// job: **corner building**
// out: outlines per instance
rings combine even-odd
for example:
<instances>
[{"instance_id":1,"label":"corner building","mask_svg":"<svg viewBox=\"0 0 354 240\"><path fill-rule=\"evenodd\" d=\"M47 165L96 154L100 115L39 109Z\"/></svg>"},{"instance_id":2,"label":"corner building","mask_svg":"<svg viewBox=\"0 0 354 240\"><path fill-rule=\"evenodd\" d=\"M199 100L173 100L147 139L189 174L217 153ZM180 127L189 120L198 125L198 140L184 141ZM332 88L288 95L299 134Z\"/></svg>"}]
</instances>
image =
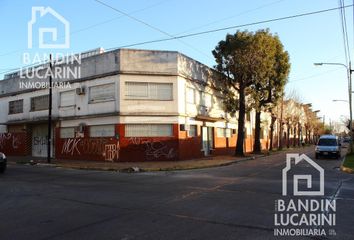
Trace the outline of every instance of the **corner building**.
<instances>
[{"instance_id":1,"label":"corner building","mask_svg":"<svg viewBox=\"0 0 354 240\"><path fill-rule=\"evenodd\" d=\"M223 97L212 84L213 70L202 64L178 52L123 49L105 52L101 48L90 52L83 53L80 66L80 77L54 78L53 81L58 83L63 82L70 84L70 88L53 88L52 127L52 156L58 159L117 161L138 161L183 160L206 156L232 153L235 149L237 134L237 119L226 113L223 108ZM0 150L10 155L41 157L47 156L47 145L48 89L20 88L20 82L45 82L49 79L21 79L19 73L5 75L5 80L0 81L0 123L2 131L0 135ZM246 138L244 144L245 151L252 151L254 118L248 113L245 131ZM268 143L267 130L262 128L262 146L266 149Z\"/></svg>"}]
</instances>

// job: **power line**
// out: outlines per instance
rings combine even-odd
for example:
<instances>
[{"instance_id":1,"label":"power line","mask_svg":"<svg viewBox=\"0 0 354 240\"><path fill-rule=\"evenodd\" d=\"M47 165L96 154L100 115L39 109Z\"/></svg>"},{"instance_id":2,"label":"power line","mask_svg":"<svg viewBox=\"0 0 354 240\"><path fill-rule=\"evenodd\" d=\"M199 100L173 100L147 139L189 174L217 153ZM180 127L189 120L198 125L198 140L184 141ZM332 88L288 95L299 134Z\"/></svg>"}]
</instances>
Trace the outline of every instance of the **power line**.
<instances>
[{"instance_id":1,"label":"power line","mask_svg":"<svg viewBox=\"0 0 354 240\"><path fill-rule=\"evenodd\" d=\"M249 23L221 28L214 29L210 30L187 34L178 36L172 36L174 37L153 40L135 43L127 45L123 45L119 47L116 47L107 49L107 51L110 51L121 48L126 48L141 45L166 41L185 38L212 33L232 29L250 26L279 21L285 20L302 17L329 12L343 8L353 7L354 3L353 4L340 7L326 9L310 12L293 15L282 17L265 20ZM5 72L1 72L0 74L2 74L10 72L11 71L7 71Z\"/></svg>"},{"instance_id":2,"label":"power line","mask_svg":"<svg viewBox=\"0 0 354 240\"><path fill-rule=\"evenodd\" d=\"M171 38L174 38L174 36L167 32L144 21L137 18L119 9L99 0L93 0L100 4L105 6L127 17L146 26L167 36ZM211 58L210 55L203 52L191 45L179 39L175 39L177 40L183 44L187 46L200 53L209 58Z\"/></svg>"},{"instance_id":3,"label":"power line","mask_svg":"<svg viewBox=\"0 0 354 240\"><path fill-rule=\"evenodd\" d=\"M282 17L265 20L249 23L220 28L204 31L193 33L177 36L176 36L169 38L160 39L152 40L141 42L131 44L123 45L122 46L108 49L109 50L111 50L119 48L124 48L153 43L168 41L178 39L186 38L201 35L217 32L233 29L238 28L252 26L267 23L280 21L285 20L313 15L328 12L334 11L339 9L342 7L334 7L336 8L331 8L327 9L304 13L293 15ZM342 8L345 8L352 7L354 4L350 4L352 5L347 5Z\"/></svg>"},{"instance_id":4,"label":"power line","mask_svg":"<svg viewBox=\"0 0 354 240\"><path fill-rule=\"evenodd\" d=\"M339 11L340 15L341 23L341 28L342 32L344 49L345 57L345 62L348 67L348 63L351 62L350 57L349 45L348 38L346 21L345 12L343 8L344 7L344 3L343 0L339 0L338 2L340 7Z\"/></svg>"},{"instance_id":5,"label":"power line","mask_svg":"<svg viewBox=\"0 0 354 240\"><path fill-rule=\"evenodd\" d=\"M297 80L293 80L286 82L289 83L294 83L307 80L307 79L316 78L320 76L325 75L329 73L335 72L340 70L339 68L337 69L331 70L323 72L319 74L315 74L308 76L296 79Z\"/></svg>"},{"instance_id":6,"label":"power line","mask_svg":"<svg viewBox=\"0 0 354 240\"><path fill-rule=\"evenodd\" d=\"M111 18L107 20L103 21L90 25L86 27L81 28L71 32L70 33L69 35L71 36L77 33L79 33L98 26L114 21L123 17L125 16L119 16L117 17ZM157 6L162 4L168 1L172 1L170 0L162 0L154 4L146 6L146 7L129 12L129 14L133 14L141 12ZM21 49L23 50L14 50L10 52L0 54L0 57L9 55L19 52L26 49ZM60 39L61 39L65 37L66 36L61 36L57 38Z\"/></svg>"},{"instance_id":7,"label":"power line","mask_svg":"<svg viewBox=\"0 0 354 240\"><path fill-rule=\"evenodd\" d=\"M211 22L200 25L196 27L191 28L182 32L181 32L173 35L178 35L185 34L192 31L212 25L218 23L237 17L241 16L246 14L260 9L265 8L269 6L282 2L286 0L278 0L267 4L264 4L255 8L249 9L245 11L239 13L235 15L233 15L216 20L215 20Z\"/></svg>"}]
</instances>

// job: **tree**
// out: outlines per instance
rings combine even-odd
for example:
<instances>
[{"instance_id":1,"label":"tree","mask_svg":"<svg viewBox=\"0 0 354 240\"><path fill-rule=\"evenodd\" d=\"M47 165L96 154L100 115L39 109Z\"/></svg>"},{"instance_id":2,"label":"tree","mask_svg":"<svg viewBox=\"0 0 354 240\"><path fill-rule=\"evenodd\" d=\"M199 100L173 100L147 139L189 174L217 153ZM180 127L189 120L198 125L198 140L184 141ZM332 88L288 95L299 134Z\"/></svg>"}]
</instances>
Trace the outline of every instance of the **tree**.
<instances>
[{"instance_id":1,"label":"tree","mask_svg":"<svg viewBox=\"0 0 354 240\"><path fill-rule=\"evenodd\" d=\"M248 107L246 102L246 98L251 99L251 104L259 109L258 113L260 113L260 108L276 101L278 92L287 76L289 70L289 66L282 63L288 63L288 54L284 52L283 47L278 38L269 33L269 30L260 30L254 33L246 31L237 31L234 35L228 34L224 40L220 41L212 52L215 58L217 64L215 68L221 75L220 80L224 83L223 92L226 97L225 104L228 111L234 113L238 110L238 134L235 155L244 155L244 151L243 147L244 141L244 137L245 115ZM260 130L260 114L256 117L257 125L259 128L257 132L259 142ZM254 93L260 89L259 95ZM247 98L250 96L254 98Z\"/></svg>"},{"instance_id":2,"label":"tree","mask_svg":"<svg viewBox=\"0 0 354 240\"><path fill-rule=\"evenodd\" d=\"M228 34L224 40L220 41L212 52L215 58L217 64L214 68L220 73L220 80L224 85L223 92L226 97L225 105L228 111L233 112L238 111L238 129L237 142L235 151L235 155L244 155L243 142L244 144L244 133L246 106L246 98L249 94L248 90L251 84L253 84L254 72L255 72L253 62L254 54L256 51L253 41L253 33L245 31L237 31L234 35Z\"/></svg>"},{"instance_id":3,"label":"tree","mask_svg":"<svg viewBox=\"0 0 354 240\"><path fill-rule=\"evenodd\" d=\"M278 36L270 34L269 30L258 30L254 36L254 43L257 47L258 51L255 56L254 64L257 66L255 70L254 83L250 86L253 105L255 112L255 129L254 152L260 152L261 150L260 136L261 124L261 111L269 111L272 115L272 111L276 106L283 93L284 88L287 81L290 69L289 56L278 37ZM272 117L271 128L271 136L274 128L275 119Z\"/></svg>"}]
</instances>

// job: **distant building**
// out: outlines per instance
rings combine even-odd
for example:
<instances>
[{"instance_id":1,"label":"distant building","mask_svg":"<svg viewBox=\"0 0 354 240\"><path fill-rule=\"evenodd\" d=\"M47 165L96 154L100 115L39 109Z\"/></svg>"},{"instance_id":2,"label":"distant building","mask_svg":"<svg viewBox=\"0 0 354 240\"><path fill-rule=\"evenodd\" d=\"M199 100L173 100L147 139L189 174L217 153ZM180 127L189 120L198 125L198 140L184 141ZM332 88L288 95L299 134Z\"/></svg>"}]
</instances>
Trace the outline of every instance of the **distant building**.
<instances>
[{"instance_id":1,"label":"distant building","mask_svg":"<svg viewBox=\"0 0 354 240\"><path fill-rule=\"evenodd\" d=\"M180 53L172 51L158 51L123 49L106 52L102 50L85 54L80 65L81 72L79 78L71 77L52 80L56 83L69 83L71 88L53 88L53 123L52 156L61 159L71 159L121 161L176 160L196 158L205 156L230 153L234 151L237 135L237 119L226 113L223 107L223 96L210 84L213 72L210 68ZM27 155L44 158L47 154L47 141L48 89L38 89L21 87L21 83L46 83L48 79L20 79L20 73L13 73L6 76L0 83L0 124L6 126L6 133L0 134L0 151L4 151L9 155ZM246 151L252 151L254 120L252 114L246 114L246 137L244 147ZM268 126L261 131L263 149L268 146Z\"/></svg>"}]
</instances>

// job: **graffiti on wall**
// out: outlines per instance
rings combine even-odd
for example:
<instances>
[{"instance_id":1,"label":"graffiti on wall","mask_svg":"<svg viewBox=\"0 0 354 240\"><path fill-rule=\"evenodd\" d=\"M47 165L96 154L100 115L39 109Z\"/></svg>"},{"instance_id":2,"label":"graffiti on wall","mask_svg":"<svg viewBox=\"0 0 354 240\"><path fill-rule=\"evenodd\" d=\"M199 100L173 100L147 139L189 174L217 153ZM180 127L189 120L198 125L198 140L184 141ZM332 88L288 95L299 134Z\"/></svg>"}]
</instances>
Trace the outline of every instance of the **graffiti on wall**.
<instances>
[{"instance_id":1,"label":"graffiti on wall","mask_svg":"<svg viewBox=\"0 0 354 240\"><path fill-rule=\"evenodd\" d=\"M20 139L15 134L9 133L0 133L0 149L1 149L5 148L6 144L10 144L10 146L14 149L18 149L18 148L20 144Z\"/></svg>"},{"instance_id":2,"label":"graffiti on wall","mask_svg":"<svg viewBox=\"0 0 354 240\"><path fill-rule=\"evenodd\" d=\"M164 158L170 159L174 158L176 156L175 149L167 145L162 141L150 139L146 139L137 137L133 137L129 138L129 144L136 145L143 145L145 149L144 149L146 157L149 160L157 159L161 157L166 157Z\"/></svg>"},{"instance_id":3,"label":"graffiti on wall","mask_svg":"<svg viewBox=\"0 0 354 240\"><path fill-rule=\"evenodd\" d=\"M61 153L64 154L73 156L75 154L81 155L79 154L81 154L78 148L78 143L79 143L81 139L76 139L68 138L64 143L62 147L62 149Z\"/></svg>"},{"instance_id":4,"label":"graffiti on wall","mask_svg":"<svg viewBox=\"0 0 354 240\"><path fill-rule=\"evenodd\" d=\"M117 144L106 144L105 147L105 160L110 161L118 160L119 158L119 152L120 148L119 143L118 141Z\"/></svg>"},{"instance_id":5,"label":"graffiti on wall","mask_svg":"<svg viewBox=\"0 0 354 240\"><path fill-rule=\"evenodd\" d=\"M47 136L43 137L45 136L36 136L34 137L33 138L33 145L36 145L34 146L38 145L42 146L47 145L48 139L48 137Z\"/></svg>"},{"instance_id":6,"label":"graffiti on wall","mask_svg":"<svg viewBox=\"0 0 354 240\"><path fill-rule=\"evenodd\" d=\"M61 154L65 155L76 156L87 155L102 156L105 160L110 161L119 160L119 152L120 148L119 143L113 144L106 139L101 138L93 139L71 138L67 138L62 145Z\"/></svg>"}]
</instances>

